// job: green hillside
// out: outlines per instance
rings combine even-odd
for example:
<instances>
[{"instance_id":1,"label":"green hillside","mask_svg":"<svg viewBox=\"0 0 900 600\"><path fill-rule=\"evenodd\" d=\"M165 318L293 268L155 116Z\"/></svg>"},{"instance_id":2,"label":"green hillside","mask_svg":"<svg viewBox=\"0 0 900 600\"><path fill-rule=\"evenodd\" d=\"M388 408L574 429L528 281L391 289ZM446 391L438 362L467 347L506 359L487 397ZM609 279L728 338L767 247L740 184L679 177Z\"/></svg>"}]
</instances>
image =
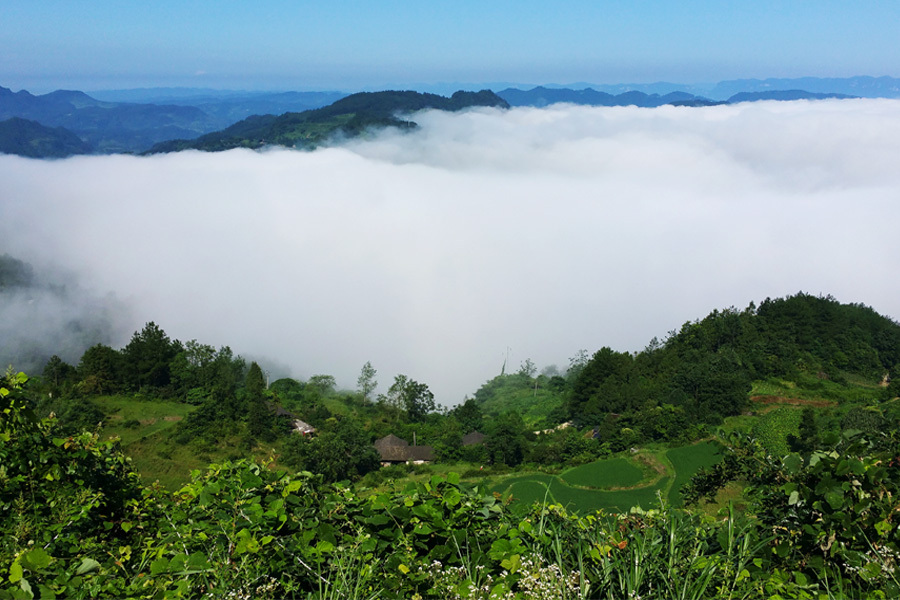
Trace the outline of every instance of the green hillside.
<instances>
[{"instance_id":1,"label":"green hillside","mask_svg":"<svg viewBox=\"0 0 900 600\"><path fill-rule=\"evenodd\" d=\"M192 149L214 152L237 148L258 148L272 145L306 149L314 148L337 136L356 137L373 128L392 127L403 129L413 129L418 125L404 116L420 110L433 109L452 111L478 106L508 107L507 102L488 90L477 92L458 91L449 98L438 95L406 91L362 92L345 97L328 106L296 113L290 112L277 116L267 115L250 117L223 130L207 134L193 140L173 140L154 145L147 154L171 152Z\"/></svg>"}]
</instances>

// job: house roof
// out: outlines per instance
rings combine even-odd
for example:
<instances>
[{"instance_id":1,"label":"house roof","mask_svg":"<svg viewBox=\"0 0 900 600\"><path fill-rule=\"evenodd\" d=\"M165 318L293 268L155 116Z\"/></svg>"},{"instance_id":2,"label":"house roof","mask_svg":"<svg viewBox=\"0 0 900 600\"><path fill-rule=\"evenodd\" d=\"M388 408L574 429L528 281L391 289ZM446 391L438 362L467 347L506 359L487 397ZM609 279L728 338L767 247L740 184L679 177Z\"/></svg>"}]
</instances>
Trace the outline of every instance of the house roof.
<instances>
[{"instance_id":1,"label":"house roof","mask_svg":"<svg viewBox=\"0 0 900 600\"><path fill-rule=\"evenodd\" d=\"M374 444L377 449L393 447L408 447L409 443L405 440L394 435L394 434L390 434L375 441Z\"/></svg>"},{"instance_id":2,"label":"house roof","mask_svg":"<svg viewBox=\"0 0 900 600\"><path fill-rule=\"evenodd\" d=\"M408 442L392 434L378 440L374 444L376 449L379 453L382 462L434 461L434 452L431 446L422 445L410 446Z\"/></svg>"}]
</instances>

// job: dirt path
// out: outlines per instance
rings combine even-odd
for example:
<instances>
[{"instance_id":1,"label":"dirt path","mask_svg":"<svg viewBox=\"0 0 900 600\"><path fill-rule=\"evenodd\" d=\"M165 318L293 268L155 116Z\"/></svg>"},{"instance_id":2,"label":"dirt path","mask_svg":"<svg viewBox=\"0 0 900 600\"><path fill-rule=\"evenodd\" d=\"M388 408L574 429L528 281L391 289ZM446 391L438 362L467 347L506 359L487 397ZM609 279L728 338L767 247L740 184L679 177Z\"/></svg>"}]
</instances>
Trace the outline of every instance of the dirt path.
<instances>
[{"instance_id":1,"label":"dirt path","mask_svg":"<svg viewBox=\"0 0 900 600\"><path fill-rule=\"evenodd\" d=\"M777 405L808 406L822 408L832 406L836 406L838 402L827 400L813 400L771 395L757 395L750 398L752 402L765 405Z\"/></svg>"}]
</instances>

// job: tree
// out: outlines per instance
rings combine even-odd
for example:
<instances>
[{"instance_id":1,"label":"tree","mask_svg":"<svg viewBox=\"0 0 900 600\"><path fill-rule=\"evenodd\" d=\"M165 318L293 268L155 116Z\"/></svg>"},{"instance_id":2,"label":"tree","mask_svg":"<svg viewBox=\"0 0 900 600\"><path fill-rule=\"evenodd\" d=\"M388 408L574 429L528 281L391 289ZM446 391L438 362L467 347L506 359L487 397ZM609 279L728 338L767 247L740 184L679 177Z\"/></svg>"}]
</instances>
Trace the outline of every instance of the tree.
<instances>
[{"instance_id":1,"label":"tree","mask_svg":"<svg viewBox=\"0 0 900 600\"><path fill-rule=\"evenodd\" d=\"M588 363L590 359L590 355L586 349L580 349L569 361L569 366L566 372L566 378L570 381L575 381L578 377L583 369Z\"/></svg>"},{"instance_id":2,"label":"tree","mask_svg":"<svg viewBox=\"0 0 900 600\"><path fill-rule=\"evenodd\" d=\"M385 403L404 412L408 421L413 422L420 422L424 420L428 413L436 411L436 406L433 394L426 385L415 381L401 374L396 376L394 382L383 399Z\"/></svg>"},{"instance_id":3,"label":"tree","mask_svg":"<svg viewBox=\"0 0 900 600\"><path fill-rule=\"evenodd\" d=\"M317 392L320 396L324 397L333 394L336 384L335 378L330 375L325 375L319 374L310 377L307 383L307 387L311 388Z\"/></svg>"},{"instance_id":4,"label":"tree","mask_svg":"<svg viewBox=\"0 0 900 600\"><path fill-rule=\"evenodd\" d=\"M45 383L51 385L55 389L60 387L64 382L75 374L75 368L65 362L57 355L53 355L48 361L42 373L43 377Z\"/></svg>"},{"instance_id":5,"label":"tree","mask_svg":"<svg viewBox=\"0 0 900 600\"><path fill-rule=\"evenodd\" d=\"M273 438L273 415L266 405L265 398L265 383L263 373L259 365L255 362L251 362L245 381L245 388L244 392L246 397L248 426L249 431L252 436L268 441Z\"/></svg>"},{"instance_id":6,"label":"tree","mask_svg":"<svg viewBox=\"0 0 900 600\"><path fill-rule=\"evenodd\" d=\"M454 408L451 413L461 425L464 434L479 430L483 428L483 413L479 404L475 399L467 398L463 404Z\"/></svg>"},{"instance_id":7,"label":"tree","mask_svg":"<svg viewBox=\"0 0 900 600\"><path fill-rule=\"evenodd\" d=\"M178 348L158 325L151 321L139 332L135 332L130 342L123 350L125 370L131 384L139 389L145 386L164 387L170 383L169 363L177 353Z\"/></svg>"},{"instance_id":8,"label":"tree","mask_svg":"<svg viewBox=\"0 0 900 600\"><path fill-rule=\"evenodd\" d=\"M520 415L513 410L500 416L494 420L493 427L486 440L486 446L492 463L501 463L511 466L516 466L524 460L525 452L525 442L524 435L525 425Z\"/></svg>"},{"instance_id":9,"label":"tree","mask_svg":"<svg viewBox=\"0 0 900 600\"><path fill-rule=\"evenodd\" d=\"M291 466L322 474L325 481L356 480L367 473L380 467L379 457L368 435L356 421L350 418L343 418L331 427L319 432L318 436L310 439L299 436L291 436L285 445L284 461Z\"/></svg>"},{"instance_id":10,"label":"tree","mask_svg":"<svg viewBox=\"0 0 900 600\"><path fill-rule=\"evenodd\" d=\"M122 357L120 353L108 346L101 344L96 344L85 351L81 358L77 369L78 375L81 381L79 386L84 393L95 394L107 393L118 388Z\"/></svg>"},{"instance_id":11,"label":"tree","mask_svg":"<svg viewBox=\"0 0 900 600\"><path fill-rule=\"evenodd\" d=\"M377 372L368 360L363 366L358 381L358 390L361 395L364 402L369 400L370 395L372 394L377 387L378 383L375 379Z\"/></svg>"},{"instance_id":12,"label":"tree","mask_svg":"<svg viewBox=\"0 0 900 600\"><path fill-rule=\"evenodd\" d=\"M536 366L530 358L526 358L526 359L520 366L518 373L529 378L533 378L537 370Z\"/></svg>"}]
</instances>

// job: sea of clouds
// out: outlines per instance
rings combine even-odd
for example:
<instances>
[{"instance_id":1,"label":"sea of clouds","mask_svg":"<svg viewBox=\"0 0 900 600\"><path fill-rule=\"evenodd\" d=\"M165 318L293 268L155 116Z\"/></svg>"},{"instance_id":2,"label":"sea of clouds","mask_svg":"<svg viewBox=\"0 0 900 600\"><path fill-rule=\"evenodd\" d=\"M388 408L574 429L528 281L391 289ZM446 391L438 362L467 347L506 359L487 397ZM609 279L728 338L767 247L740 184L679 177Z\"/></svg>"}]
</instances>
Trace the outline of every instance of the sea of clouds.
<instances>
[{"instance_id":1,"label":"sea of clouds","mask_svg":"<svg viewBox=\"0 0 900 600\"><path fill-rule=\"evenodd\" d=\"M506 357L514 371L524 359L563 368L579 349L641 350L648 341L712 311L804 291L867 304L884 314L900 318L900 235L900 100L838 100L752 103L702 108L575 107L419 113L414 134L388 131L313 152L284 150L175 153L149 157L97 156L45 161L0 155L0 250L45 270L62 270L79 282L68 311L95 311L98 297L125 309L109 312L117 348L151 319L175 338L229 346L279 375L333 374L341 387L353 388L362 364L372 361L383 393L398 372L429 385L440 403L453 406L499 372ZM0 307L0 331L40 331L60 319L7 303Z\"/></svg>"}]
</instances>

